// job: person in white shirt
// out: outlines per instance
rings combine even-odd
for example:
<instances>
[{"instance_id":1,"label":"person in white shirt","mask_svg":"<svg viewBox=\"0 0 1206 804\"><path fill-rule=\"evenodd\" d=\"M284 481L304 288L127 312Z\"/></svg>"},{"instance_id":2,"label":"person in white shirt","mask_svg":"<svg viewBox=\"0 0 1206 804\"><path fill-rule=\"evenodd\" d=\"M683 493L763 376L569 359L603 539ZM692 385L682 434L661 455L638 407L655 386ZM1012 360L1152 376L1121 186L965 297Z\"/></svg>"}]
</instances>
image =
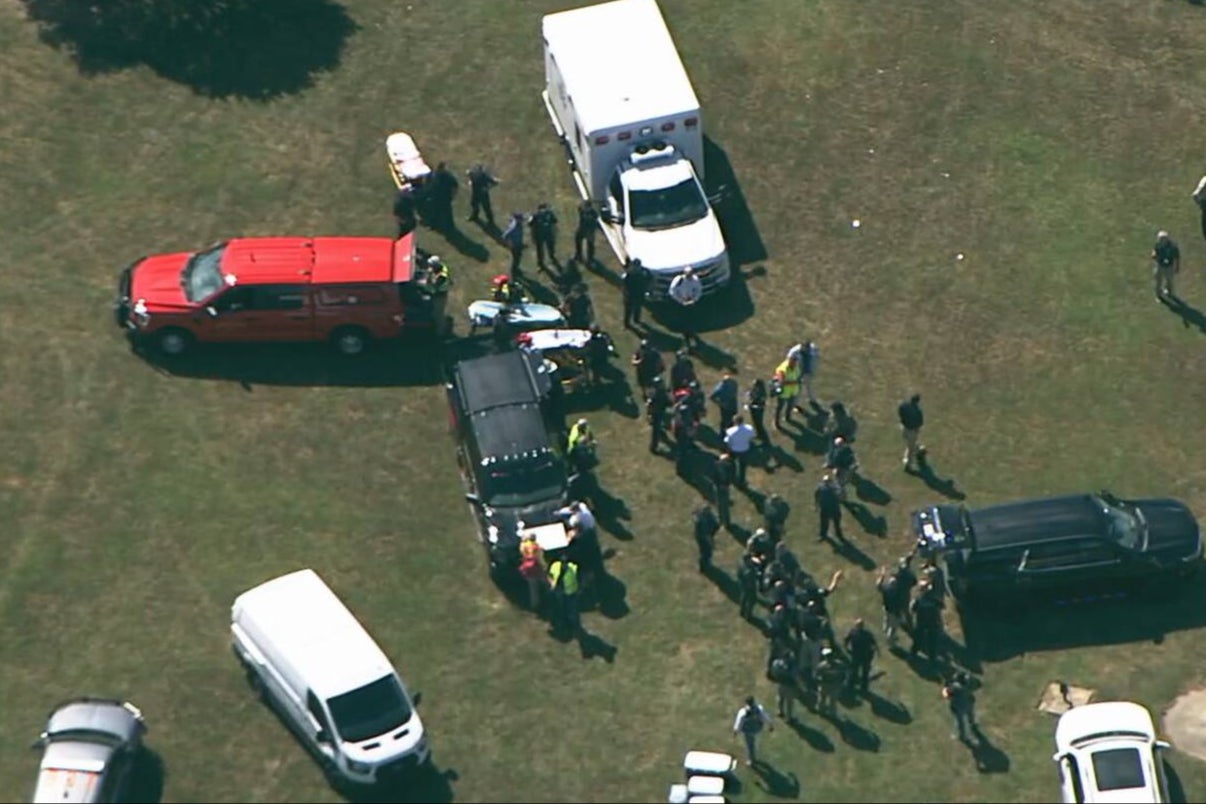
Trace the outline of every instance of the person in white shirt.
<instances>
[{"instance_id":1,"label":"person in white shirt","mask_svg":"<svg viewBox=\"0 0 1206 804\"><path fill-rule=\"evenodd\" d=\"M807 392L809 400L815 405L819 404L816 399L812 387L812 381L817 369L819 361L819 349L815 342L809 340L794 345L787 351L787 358L796 357L801 370L801 386ZM803 412L797 405L796 410Z\"/></svg>"},{"instance_id":2,"label":"person in white shirt","mask_svg":"<svg viewBox=\"0 0 1206 804\"><path fill-rule=\"evenodd\" d=\"M749 696L737 713L734 722L733 729L734 735L740 734L744 740L747 753L747 766L752 766L757 762L756 753L756 739L765 726L771 732L774 728L773 720L765 708L758 704L753 696Z\"/></svg>"},{"instance_id":3,"label":"person in white shirt","mask_svg":"<svg viewBox=\"0 0 1206 804\"><path fill-rule=\"evenodd\" d=\"M1199 207L1201 211L1201 228L1204 239L1206 239L1206 176L1203 176L1199 181L1191 197Z\"/></svg>"},{"instance_id":4,"label":"person in white shirt","mask_svg":"<svg viewBox=\"0 0 1206 804\"><path fill-rule=\"evenodd\" d=\"M692 267L688 266L670 282L669 295L671 299L684 309L681 312L682 320L681 331L685 346L689 349L700 344L700 338L694 333L690 320L690 313L685 309L694 305L702 298L703 288L701 280L696 276Z\"/></svg>"},{"instance_id":5,"label":"person in white shirt","mask_svg":"<svg viewBox=\"0 0 1206 804\"><path fill-rule=\"evenodd\" d=\"M555 512L558 517L565 520L567 528L570 532L571 538L578 534L592 534L596 528L596 519L585 502L575 501Z\"/></svg>"},{"instance_id":6,"label":"person in white shirt","mask_svg":"<svg viewBox=\"0 0 1206 804\"><path fill-rule=\"evenodd\" d=\"M755 429L744 421L744 417L739 415L734 418L734 424L727 429L724 434L724 442L726 450L731 454L735 466L736 484L743 489L746 485L746 473L747 461L756 433Z\"/></svg>"}]
</instances>

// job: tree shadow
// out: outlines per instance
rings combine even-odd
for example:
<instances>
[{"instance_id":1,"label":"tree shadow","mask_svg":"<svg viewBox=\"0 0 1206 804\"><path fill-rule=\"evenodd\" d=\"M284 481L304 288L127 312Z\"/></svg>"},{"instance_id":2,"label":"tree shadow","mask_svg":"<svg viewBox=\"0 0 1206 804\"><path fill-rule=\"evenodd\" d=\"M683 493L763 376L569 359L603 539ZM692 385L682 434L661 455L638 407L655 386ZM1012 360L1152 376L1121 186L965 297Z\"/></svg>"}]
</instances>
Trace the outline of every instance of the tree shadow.
<instances>
[{"instance_id":1,"label":"tree shadow","mask_svg":"<svg viewBox=\"0 0 1206 804\"><path fill-rule=\"evenodd\" d=\"M862 501L881 506L889 504L892 499L892 495L872 480L860 474L856 474L853 481L856 497Z\"/></svg>"},{"instance_id":2,"label":"tree shadow","mask_svg":"<svg viewBox=\"0 0 1206 804\"><path fill-rule=\"evenodd\" d=\"M715 585L731 602L735 604L739 602L740 592L737 581L724 570L718 567L713 564L706 568L702 574Z\"/></svg>"},{"instance_id":3,"label":"tree shadow","mask_svg":"<svg viewBox=\"0 0 1206 804\"><path fill-rule=\"evenodd\" d=\"M893 701L870 690L865 696L869 703L872 713L878 717L900 725L908 725L913 719L906 706L902 703Z\"/></svg>"},{"instance_id":4,"label":"tree shadow","mask_svg":"<svg viewBox=\"0 0 1206 804\"><path fill-rule=\"evenodd\" d=\"M878 752L881 745L881 740L875 732L858 724L850 718L841 718L836 724L843 741L857 750L872 752Z\"/></svg>"},{"instance_id":5,"label":"tree shadow","mask_svg":"<svg viewBox=\"0 0 1206 804\"><path fill-rule=\"evenodd\" d=\"M126 800L156 804L161 801L165 784L166 772L162 758L157 752L143 745L139 750L134 760L124 795Z\"/></svg>"},{"instance_id":6,"label":"tree shadow","mask_svg":"<svg viewBox=\"0 0 1206 804\"><path fill-rule=\"evenodd\" d=\"M966 494L957 488L956 483L953 478L941 478L934 471L930 462L921 462L918 470L908 468L905 473L918 477L932 490L950 499L960 501L966 499Z\"/></svg>"},{"instance_id":7,"label":"tree shadow","mask_svg":"<svg viewBox=\"0 0 1206 804\"><path fill-rule=\"evenodd\" d=\"M92 76L144 64L161 77L188 86L201 95L217 98L234 97L267 100L312 87L316 74L333 69L339 64L346 40L359 29L342 4L333 0L108 0L102 3L79 0L23 0L28 18L36 23L43 43L69 52L83 75Z\"/></svg>"},{"instance_id":8,"label":"tree shadow","mask_svg":"<svg viewBox=\"0 0 1206 804\"><path fill-rule=\"evenodd\" d=\"M345 800L359 804L420 804L418 803L447 804L455 799L451 783L459 780L460 775L453 769L440 770L433 760L425 766L394 782L367 786L360 786L342 792Z\"/></svg>"},{"instance_id":9,"label":"tree shadow","mask_svg":"<svg viewBox=\"0 0 1206 804\"><path fill-rule=\"evenodd\" d=\"M815 750L825 753L834 753L835 745L823 732L811 728L798 719L788 720L789 727Z\"/></svg>"},{"instance_id":10,"label":"tree shadow","mask_svg":"<svg viewBox=\"0 0 1206 804\"><path fill-rule=\"evenodd\" d=\"M401 341L375 343L365 354L349 358L335 354L329 345L309 343L237 344L197 344L190 353L174 358L162 357L149 348L132 348L133 353L160 373L183 378L230 381L239 383L246 392L253 392L256 385L279 386L408 387L441 385L445 379L442 344L432 348L439 341L428 341L422 346Z\"/></svg>"},{"instance_id":11,"label":"tree shadow","mask_svg":"<svg viewBox=\"0 0 1206 804\"><path fill-rule=\"evenodd\" d=\"M992 744L980 730L977 725L974 730L978 740L975 746L970 747L971 752L978 771L983 774L1005 773L1009 771L1011 763L1009 757L1004 751Z\"/></svg>"},{"instance_id":12,"label":"tree shadow","mask_svg":"<svg viewBox=\"0 0 1206 804\"><path fill-rule=\"evenodd\" d=\"M1026 607L1012 606L1001 611L984 606L960 605L958 610L968 654L986 662L998 662L1026 653L1093 645L1123 644L1133 642L1162 643L1166 634L1206 627L1206 584L1186 582L1179 585L1166 584L1157 589L1158 595L1144 594L1142 588L1107 594L1086 587L1081 590L1083 597L1072 602L1062 601L1050 595L1028 594L1025 599Z\"/></svg>"},{"instance_id":13,"label":"tree shadow","mask_svg":"<svg viewBox=\"0 0 1206 804\"><path fill-rule=\"evenodd\" d=\"M705 186L709 196L720 196L714 207L734 269L747 264L765 261L769 255L730 161L725 150L705 134L704 145Z\"/></svg>"},{"instance_id":14,"label":"tree shadow","mask_svg":"<svg viewBox=\"0 0 1206 804\"><path fill-rule=\"evenodd\" d=\"M875 515L863 504L847 500L844 504L864 532L873 536L882 537L887 535L888 530L886 517Z\"/></svg>"},{"instance_id":15,"label":"tree shadow","mask_svg":"<svg viewBox=\"0 0 1206 804\"><path fill-rule=\"evenodd\" d=\"M754 786L774 797L796 799L800 792L800 783L794 772L782 773L765 761L760 760L755 762L752 768L757 777Z\"/></svg>"},{"instance_id":16,"label":"tree shadow","mask_svg":"<svg viewBox=\"0 0 1206 804\"><path fill-rule=\"evenodd\" d=\"M872 570L877 566L877 562L853 543L844 539L832 540L828 541L834 552L864 570Z\"/></svg>"}]
</instances>

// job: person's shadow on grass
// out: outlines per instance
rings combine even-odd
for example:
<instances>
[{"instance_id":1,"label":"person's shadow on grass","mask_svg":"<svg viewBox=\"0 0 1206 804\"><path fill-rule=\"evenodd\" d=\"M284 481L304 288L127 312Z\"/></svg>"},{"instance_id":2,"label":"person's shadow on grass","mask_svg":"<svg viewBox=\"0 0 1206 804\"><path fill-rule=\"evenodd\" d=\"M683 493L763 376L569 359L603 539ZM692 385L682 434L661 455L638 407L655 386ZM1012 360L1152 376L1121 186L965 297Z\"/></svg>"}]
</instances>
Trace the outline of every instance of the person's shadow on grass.
<instances>
[{"instance_id":1,"label":"person's shadow on grass","mask_svg":"<svg viewBox=\"0 0 1206 804\"><path fill-rule=\"evenodd\" d=\"M870 690L864 696L869 703L872 713L876 716L899 725L908 725L913 719L907 707L902 703L893 701Z\"/></svg>"},{"instance_id":2,"label":"person's shadow on grass","mask_svg":"<svg viewBox=\"0 0 1206 804\"><path fill-rule=\"evenodd\" d=\"M906 468L906 473L918 477L932 490L952 500L960 501L966 499L966 494L957 488L956 483L953 478L943 478L937 475L928 460L920 460L918 469Z\"/></svg>"},{"instance_id":3,"label":"person's shadow on grass","mask_svg":"<svg viewBox=\"0 0 1206 804\"><path fill-rule=\"evenodd\" d=\"M983 774L1005 773L1009 771L1011 763L1007 754L999 748L993 745L981 731L978 724L974 728L974 735L978 738L976 745L969 747L978 771Z\"/></svg>"},{"instance_id":4,"label":"person's shadow on grass","mask_svg":"<svg viewBox=\"0 0 1206 804\"><path fill-rule=\"evenodd\" d=\"M614 663L619 648L607 642L599 636L582 628L579 632L577 639L581 655L585 661L596 657L601 658L608 664Z\"/></svg>"},{"instance_id":5,"label":"person's shadow on grass","mask_svg":"<svg viewBox=\"0 0 1206 804\"><path fill-rule=\"evenodd\" d=\"M797 719L787 721L790 728L805 742L815 750L824 753L832 753L836 750L833 742L822 732L807 725L802 721Z\"/></svg>"},{"instance_id":6,"label":"person's shadow on grass","mask_svg":"<svg viewBox=\"0 0 1206 804\"><path fill-rule=\"evenodd\" d=\"M835 553L863 569L868 571L876 568L876 562L852 542L844 539L830 539L824 540L829 543Z\"/></svg>"},{"instance_id":7,"label":"person's shadow on grass","mask_svg":"<svg viewBox=\"0 0 1206 804\"><path fill-rule=\"evenodd\" d=\"M739 603L740 591L736 580L725 571L714 564L710 564L700 573L710 581L734 604Z\"/></svg>"},{"instance_id":8,"label":"person's shadow on grass","mask_svg":"<svg viewBox=\"0 0 1206 804\"><path fill-rule=\"evenodd\" d=\"M779 798L797 799L800 792L800 783L794 772L782 773L764 760L756 760L751 767L757 777L754 782L754 786L772 796Z\"/></svg>"},{"instance_id":9,"label":"person's shadow on grass","mask_svg":"<svg viewBox=\"0 0 1206 804\"><path fill-rule=\"evenodd\" d=\"M874 515L864 504L848 500L842 504L848 509L863 531L872 536L883 537L887 535L887 522L886 517Z\"/></svg>"},{"instance_id":10,"label":"person's shadow on grass","mask_svg":"<svg viewBox=\"0 0 1206 804\"><path fill-rule=\"evenodd\" d=\"M878 752L882 741L876 733L858 724L849 718L842 718L836 723L843 741L855 749L870 752Z\"/></svg>"}]
</instances>

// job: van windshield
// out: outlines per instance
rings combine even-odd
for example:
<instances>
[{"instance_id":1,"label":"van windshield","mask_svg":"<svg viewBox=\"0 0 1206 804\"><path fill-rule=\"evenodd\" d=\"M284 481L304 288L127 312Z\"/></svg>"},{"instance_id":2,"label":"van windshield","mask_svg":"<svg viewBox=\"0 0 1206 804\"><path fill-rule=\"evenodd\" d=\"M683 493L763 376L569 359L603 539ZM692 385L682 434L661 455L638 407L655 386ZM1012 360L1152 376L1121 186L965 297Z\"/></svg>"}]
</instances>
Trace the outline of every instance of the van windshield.
<instances>
[{"instance_id":1,"label":"van windshield","mask_svg":"<svg viewBox=\"0 0 1206 804\"><path fill-rule=\"evenodd\" d=\"M695 180L689 178L673 186L654 190L631 190L629 196L630 221L633 227L640 229L660 229L671 228L695 222L708 215L708 204Z\"/></svg>"},{"instance_id":2,"label":"van windshield","mask_svg":"<svg viewBox=\"0 0 1206 804\"><path fill-rule=\"evenodd\" d=\"M337 731L345 742L357 743L388 732L408 722L412 715L412 711L396 678L391 674L356 690L330 699L328 705Z\"/></svg>"},{"instance_id":3,"label":"van windshield","mask_svg":"<svg viewBox=\"0 0 1206 804\"><path fill-rule=\"evenodd\" d=\"M196 253L188 260L182 273L181 282L185 296L189 302L197 303L209 298L224 287L224 282L220 268L222 257L227 245L223 243L209 250Z\"/></svg>"}]
</instances>

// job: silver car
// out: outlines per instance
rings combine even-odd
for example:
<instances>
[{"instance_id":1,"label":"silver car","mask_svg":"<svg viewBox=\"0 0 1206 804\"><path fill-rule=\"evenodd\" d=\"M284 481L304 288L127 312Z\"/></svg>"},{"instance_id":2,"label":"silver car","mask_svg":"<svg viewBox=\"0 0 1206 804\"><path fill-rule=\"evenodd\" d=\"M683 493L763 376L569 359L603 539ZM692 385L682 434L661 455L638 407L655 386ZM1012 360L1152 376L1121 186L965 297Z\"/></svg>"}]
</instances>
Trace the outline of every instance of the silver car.
<instances>
[{"instance_id":1,"label":"silver car","mask_svg":"<svg viewBox=\"0 0 1206 804\"><path fill-rule=\"evenodd\" d=\"M62 703L51 712L45 730L33 746L44 750L33 801L68 803L114 802L120 800L131 769L141 747L141 739L146 729L141 712L132 704L114 700L82 698Z\"/></svg>"}]
</instances>

